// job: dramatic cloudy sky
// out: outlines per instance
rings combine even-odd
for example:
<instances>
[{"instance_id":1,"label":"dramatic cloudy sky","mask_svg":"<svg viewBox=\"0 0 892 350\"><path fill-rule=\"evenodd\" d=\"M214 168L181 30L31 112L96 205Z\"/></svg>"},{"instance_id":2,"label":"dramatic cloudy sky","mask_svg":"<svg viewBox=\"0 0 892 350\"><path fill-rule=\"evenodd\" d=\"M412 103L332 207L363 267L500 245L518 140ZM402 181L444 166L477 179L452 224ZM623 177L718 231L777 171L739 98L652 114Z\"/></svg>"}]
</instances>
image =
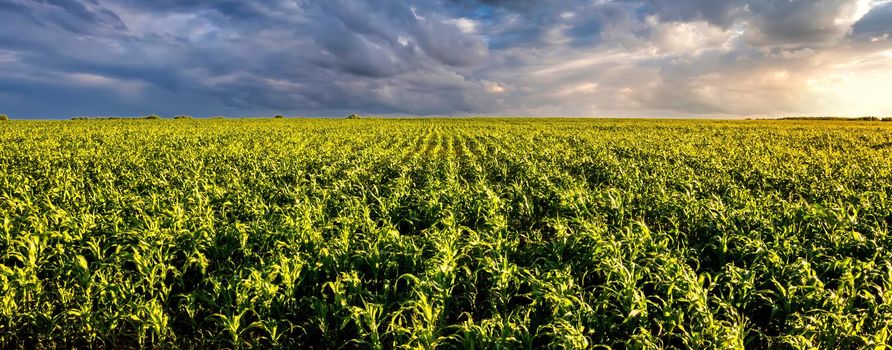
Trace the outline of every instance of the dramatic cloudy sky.
<instances>
[{"instance_id":1,"label":"dramatic cloudy sky","mask_svg":"<svg viewBox=\"0 0 892 350\"><path fill-rule=\"evenodd\" d=\"M172 114L254 116L276 113L312 116L337 116L354 111L368 114L724 117L796 115L892 115L892 0L429 0L0 0L0 112L14 117L66 118L75 115L107 115Z\"/></svg>"}]
</instances>

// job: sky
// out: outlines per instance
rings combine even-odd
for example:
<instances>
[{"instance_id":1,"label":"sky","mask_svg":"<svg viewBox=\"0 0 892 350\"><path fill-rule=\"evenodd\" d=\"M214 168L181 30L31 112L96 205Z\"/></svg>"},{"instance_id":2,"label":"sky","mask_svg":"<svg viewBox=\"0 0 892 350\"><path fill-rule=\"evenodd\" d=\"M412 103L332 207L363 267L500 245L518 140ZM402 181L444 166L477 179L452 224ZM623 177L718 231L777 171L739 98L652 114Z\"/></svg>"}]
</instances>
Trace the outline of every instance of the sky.
<instances>
[{"instance_id":1,"label":"sky","mask_svg":"<svg viewBox=\"0 0 892 350\"><path fill-rule=\"evenodd\" d=\"M657 117L710 117L723 118L793 116L892 116L892 0L422 0L406 1L376 0L0 0L0 112L17 118L69 118L73 116L134 116L147 114L209 116L341 116L353 112L371 115Z\"/></svg>"}]
</instances>

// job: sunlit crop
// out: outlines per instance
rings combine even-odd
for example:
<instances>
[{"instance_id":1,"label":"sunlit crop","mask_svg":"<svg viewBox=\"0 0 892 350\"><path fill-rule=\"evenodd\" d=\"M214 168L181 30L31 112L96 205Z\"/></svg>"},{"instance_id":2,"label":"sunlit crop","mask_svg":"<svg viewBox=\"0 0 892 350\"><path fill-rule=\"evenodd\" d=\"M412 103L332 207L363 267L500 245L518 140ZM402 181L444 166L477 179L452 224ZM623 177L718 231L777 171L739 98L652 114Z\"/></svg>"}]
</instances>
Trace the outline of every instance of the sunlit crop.
<instances>
[{"instance_id":1,"label":"sunlit crop","mask_svg":"<svg viewBox=\"0 0 892 350\"><path fill-rule=\"evenodd\" d=\"M0 347L225 348L498 349L565 348L878 348L889 342L892 312L892 124L879 122L757 121L736 122L485 119L437 120L184 119L35 122L10 121L0 126Z\"/></svg>"}]
</instances>

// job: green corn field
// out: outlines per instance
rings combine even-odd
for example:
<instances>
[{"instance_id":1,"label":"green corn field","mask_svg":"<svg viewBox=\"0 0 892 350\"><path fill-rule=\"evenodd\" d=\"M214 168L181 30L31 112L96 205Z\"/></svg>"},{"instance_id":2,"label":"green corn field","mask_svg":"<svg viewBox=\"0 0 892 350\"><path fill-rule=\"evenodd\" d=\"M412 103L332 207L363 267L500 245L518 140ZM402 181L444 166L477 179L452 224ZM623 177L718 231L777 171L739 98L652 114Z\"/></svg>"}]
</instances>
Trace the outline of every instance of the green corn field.
<instances>
[{"instance_id":1,"label":"green corn field","mask_svg":"<svg viewBox=\"0 0 892 350\"><path fill-rule=\"evenodd\" d=\"M814 349L883 348L892 341L892 123L825 121L687 121L548 119L323 119L10 121L0 126L0 348L83 348L572 349L749 348Z\"/></svg>"}]
</instances>

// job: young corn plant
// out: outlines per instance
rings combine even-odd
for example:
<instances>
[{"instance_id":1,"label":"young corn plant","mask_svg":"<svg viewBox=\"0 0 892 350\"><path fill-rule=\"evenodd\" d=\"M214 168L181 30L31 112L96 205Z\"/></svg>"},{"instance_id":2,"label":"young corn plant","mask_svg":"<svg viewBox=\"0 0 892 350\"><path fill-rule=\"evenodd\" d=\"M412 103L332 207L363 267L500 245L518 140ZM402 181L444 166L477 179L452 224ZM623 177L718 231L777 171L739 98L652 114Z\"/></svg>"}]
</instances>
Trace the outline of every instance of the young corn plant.
<instances>
[{"instance_id":1,"label":"young corn plant","mask_svg":"<svg viewBox=\"0 0 892 350\"><path fill-rule=\"evenodd\" d=\"M7 121L0 130L0 310L0 348L463 348L468 349L713 348L886 348L892 323L892 166L892 124L831 121L684 121L564 119L199 119L174 122L122 119L32 122Z\"/></svg>"}]
</instances>

